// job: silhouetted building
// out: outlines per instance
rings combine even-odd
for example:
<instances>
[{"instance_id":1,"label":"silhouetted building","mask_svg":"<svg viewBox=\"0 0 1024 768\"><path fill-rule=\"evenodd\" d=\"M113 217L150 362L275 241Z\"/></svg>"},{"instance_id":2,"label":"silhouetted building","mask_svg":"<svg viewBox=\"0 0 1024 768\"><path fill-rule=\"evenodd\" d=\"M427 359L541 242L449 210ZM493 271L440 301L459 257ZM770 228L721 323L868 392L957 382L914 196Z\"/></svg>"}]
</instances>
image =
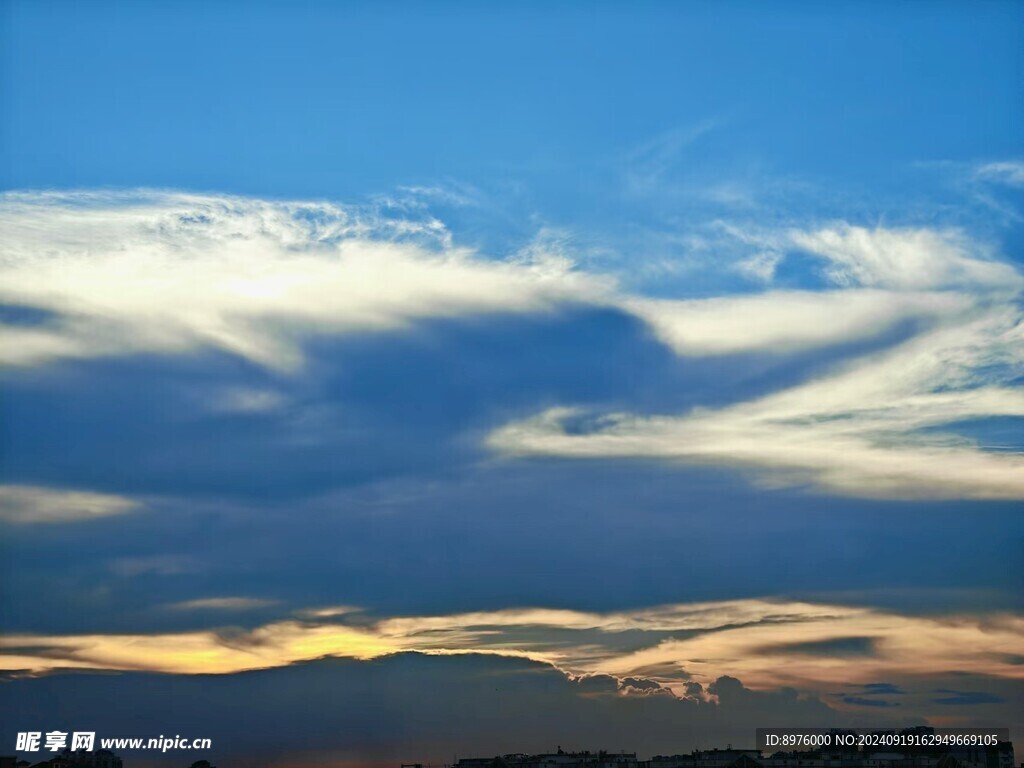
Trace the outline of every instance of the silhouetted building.
<instances>
[{"instance_id":1,"label":"silhouetted building","mask_svg":"<svg viewBox=\"0 0 1024 768\"><path fill-rule=\"evenodd\" d=\"M636 753L618 752L565 752L560 748L554 753L533 754L513 753L493 757L465 758L456 763L455 768L1015 768L1013 744L1009 741L987 746L965 747L929 746L862 748L834 745L807 751L779 751L767 756L757 749L723 749L695 750L689 754L659 755L645 761L637 760ZM896 735L914 735L935 734L934 729L925 726L887 732ZM836 734L850 732L835 730Z\"/></svg>"},{"instance_id":2,"label":"silhouetted building","mask_svg":"<svg viewBox=\"0 0 1024 768\"><path fill-rule=\"evenodd\" d=\"M597 751L566 752L560 748L554 753L545 753L530 755L519 753L508 754L489 758L471 758L459 760L455 768L638 768L639 764L636 753Z\"/></svg>"},{"instance_id":3,"label":"silhouetted building","mask_svg":"<svg viewBox=\"0 0 1024 768\"><path fill-rule=\"evenodd\" d=\"M94 752L89 752L82 750L73 752L66 747L59 753L47 760L32 764L31 768L123 768L122 759L108 750L101 749Z\"/></svg>"}]
</instances>

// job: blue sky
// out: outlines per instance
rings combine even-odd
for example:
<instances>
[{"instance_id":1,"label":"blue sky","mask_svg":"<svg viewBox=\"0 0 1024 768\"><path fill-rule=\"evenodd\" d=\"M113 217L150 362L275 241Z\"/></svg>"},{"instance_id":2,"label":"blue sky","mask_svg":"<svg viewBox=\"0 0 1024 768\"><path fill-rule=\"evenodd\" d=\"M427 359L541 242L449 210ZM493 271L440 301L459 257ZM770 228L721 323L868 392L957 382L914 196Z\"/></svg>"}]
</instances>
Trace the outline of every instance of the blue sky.
<instances>
[{"instance_id":1,"label":"blue sky","mask_svg":"<svg viewBox=\"0 0 1024 768\"><path fill-rule=\"evenodd\" d=\"M0 233L0 534L5 558L0 600L0 662L14 682L0 696L0 719L14 731L93 724L115 736L209 726L223 763L258 766L270 751L303 766L451 757L452 751L622 747L669 752L746 739L771 716L796 725L935 722L1008 726L1022 740L1024 422L1022 12L1015 3L679 4L160 4L5 2L0 30ZM222 704L255 700L267 743L246 743L238 717L187 719L168 703L186 691ZM429 712L404 695L444 682L451 696ZM505 681L493 710L473 705L492 678ZM101 718L84 703L99 695L128 703ZM305 701L317 701L324 718L305 722Z\"/></svg>"}]
</instances>

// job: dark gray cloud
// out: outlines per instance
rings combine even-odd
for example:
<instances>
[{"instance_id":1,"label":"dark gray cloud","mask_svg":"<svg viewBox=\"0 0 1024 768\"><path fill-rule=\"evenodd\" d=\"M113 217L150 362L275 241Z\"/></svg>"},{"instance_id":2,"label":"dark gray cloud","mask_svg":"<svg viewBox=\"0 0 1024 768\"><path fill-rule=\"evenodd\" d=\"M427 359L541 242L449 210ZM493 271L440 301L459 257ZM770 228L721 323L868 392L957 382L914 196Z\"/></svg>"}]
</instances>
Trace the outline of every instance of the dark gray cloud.
<instances>
[{"instance_id":1,"label":"dark gray cloud","mask_svg":"<svg viewBox=\"0 0 1024 768\"><path fill-rule=\"evenodd\" d=\"M610 610L663 603L777 595L804 598L806 584L838 604L885 605L900 613L923 604L917 586L932 590L931 607L950 610L939 597L949 591L972 610L1013 609L1021 600L1013 570L1000 566L1013 558L1020 541L1011 534L1019 514L1009 505L995 505L982 514L978 503L901 507L895 503L832 499L825 515L815 500L782 491L753 491L723 472L617 463L525 462L472 465L457 477L422 475L364 485L300 502L151 499L141 513L41 530L5 529L2 546L8 555L0 585L0 607L7 632L145 632L229 624L255 626L304 608L344 604L386 615L435 614L525 606ZM278 600L274 606L227 613L167 611L161 605L226 596ZM933 557L935 550L956 553L952 561ZM961 526L964 514L973 514L971 528ZM907 536L922 544L907 551ZM987 593L968 592L970 586L989 588Z\"/></svg>"},{"instance_id":2,"label":"dark gray cloud","mask_svg":"<svg viewBox=\"0 0 1024 768\"><path fill-rule=\"evenodd\" d=\"M905 691L900 686L885 682L869 683L857 686L857 690L843 693L832 694L836 699L851 706L860 707L872 707L883 708L900 706L900 702L887 699L880 697L895 695L905 695Z\"/></svg>"},{"instance_id":3,"label":"dark gray cloud","mask_svg":"<svg viewBox=\"0 0 1024 768\"><path fill-rule=\"evenodd\" d=\"M626 677L621 681L623 686L627 686L639 690L662 690L662 686L654 681L645 679L640 679L633 677Z\"/></svg>"},{"instance_id":4,"label":"dark gray cloud","mask_svg":"<svg viewBox=\"0 0 1024 768\"><path fill-rule=\"evenodd\" d=\"M845 656L868 657L876 655L876 639L871 637L859 636L832 638L826 640L792 643L782 643L763 647L762 652L768 653L777 652L785 654L802 654L816 656Z\"/></svg>"},{"instance_id":5,"label":"dark gray cloud","mask_svg":"<svg viewBox=\"0 0 1024 768\"><path fill-rule=\"evenodd\" d=\"M1000 696L991 693L980 691L965 691L950 689L936 689L934 692L943 696L933 699L934 703L949 706L968 706L988 704L1000 704L1006 701Z\"/></svg>"},{"instance_id":6,"label":"dark gray cloud","mask_svg":"<svg viewBox=\"0 0 1024 768\"><path fill-rule=\"evenodd\" d=\"M890 707L896 707L900 706L899 702L892 702L884 699L872 698L861 696L842 696L841 701L852 706L871 707L885 708Z\"/></svg>"},{"instance_id":7,"label":"dark gray cloud","mask_svg":"<svg viewBox=\"0 0 1024 768\"><path fill-rule=\"evenodd\" d=\"M302 752L338 760L444 760L452 756L554 748L635 749L643 753L672 753L696 747L752 743L755 726L801 724L824 726L843 724L843 716L816 698L801 696L794 691L760 692L749 690L734 678L722 678L710 688L718 697L718 703L642 693L658 686L640 678L629 682L634 694L624 696L615 677L589 676L574 682L550 666L521 659L480 655L444 656L400 654L366 662L331 658L282 668L228 675L58 674L40 678L10 680L0 687L1 743L12 743L17 730L94 730L101 736L180 734L214 739L213 761L241 768L267 765L288 755L298 763ZM180 754L160 764L181 763Z\"/></svg>"},{"instance_id":8,"label":"dark gray cloud","mask_svg":"<svg viewBox=\"0 0 1024 768\"><path fill-rule=\"evenodd\" d=\"M598 675L588 675L577 678L575 683L579 691L584 694L614 694L618 692L619 688L619 682L617 678L607 675L596 674Z\"/></svg>"},{"instance_id":9,"label":"dark gray cloud","mask_svg":"<svg viewBox=\"0 0 1024 768\"><path fill-rule=\"evenodd\" d=\"M875 694L879 695L886 694L903 694L904 692L900 687L891 683L880 682L878 683L869 683L862 686L863 694Z\"/></svg>"},{"instance_id":10,"label":"dark gray cloud","mask_svg":"<svg viewBox=\"0 0 1024 768\"><path fill-rule=\"evenodd\" d=\"M684 686L685 692L687 697L696 698L702 698L705 692L703 685L698 682L686 682Z\"/></svg>"},{"instance_id":11,"label":"dark gray cloud","mask_svg":"<svg viewBox=\"0 0 1024 768\"><path fill-rule=\"evenodd\" d=\"M753 489L729 470L642 465L635 462L501 461L484 453L479 441L489 429L549 404L567 403L637 412L671 412L735 402L804 380L830 361L821 354L735 355L697 361L677 356L653 339L640 322L615 310L567 310L542 316L425 323L414 332L312 342L303 376L283 376L225 355L147 356L77 363L5 376L0 404L0 445L17 446L0 461L0 481L117 493L142 498L146 506L131 515L30 531L4 528L2 546L9 562L0 585L0 612L7 632L157 631L229 624L253 626L310 606L353 603L381 613L436 613L533 605L605 610L653 603L805 594L808 586L852 604L887 604L900 611L922 605L920 589L934 590L936 608L948 612L951 589L973 610L1021 607L1019 582L1002 564L1016 556L1020 543L1015 505L969 502L920 505L850 499L815 500L797 491ZM163 605L225 596L278 601L274 606L222 614L163 611ZM240 389L274 393L281 401L268 409L222 410L224 393Z\"/></svg>"}]
</instances>

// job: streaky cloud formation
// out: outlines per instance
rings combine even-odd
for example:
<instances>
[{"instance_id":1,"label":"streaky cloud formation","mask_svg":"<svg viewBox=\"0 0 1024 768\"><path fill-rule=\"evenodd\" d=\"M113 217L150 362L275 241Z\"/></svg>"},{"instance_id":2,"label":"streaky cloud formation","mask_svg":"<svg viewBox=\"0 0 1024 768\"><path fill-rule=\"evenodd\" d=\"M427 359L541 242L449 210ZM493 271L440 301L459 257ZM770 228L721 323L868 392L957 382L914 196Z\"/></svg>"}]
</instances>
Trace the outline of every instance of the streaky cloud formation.
<instances>
[{"instance_id":1,"label":"streaky cloud formation","mask_svg":"<svg viewBox=\"0 0 1024 768\"><path fill-rule=\"evenodd\" d=\"M83 521L125 514L138 509L142 505L134 500L116 495L80 490L66 490L24 485L1 485L0 490L0 521L22 525L33 524L50 524Z\"/></svg>"},{"instance_id":2,"label":"streaky cloud formation","mask_svg":"<svg viewBox=\"0 0 1024 768\"><path fill-rule=\"evenodd\" d=\"M954 231L937 231L926 229L871 229L843 224L807 232L795 231L789 233L793 243L826 260L825 276L834 284L844 286L881 287L892 289L970 289L1019 291L1024 283L1024 279L1014 267L984 257L984 248Z\"/></svg>"},{"instance_id":3,"label":"streaky cloud formation","mask_svg":"<svg viewBox=\"0 0 1024 768\"><path fill-rule=\"evenodd\" d=\"M372 210L313 202L270 202L257 199L145 191L133 193L5 193L0 201L0 222L5 233L0 300L53 314L52 322L3 325L7 364L32 365L55 359L144 352L182 353L203 345L218 348L269 366L289 368L300 364L302 336L400 328L417 319L499 311L537 312L560 302L585 302L622 308L651 324L660 339L682 354L728 354L819 346L872 336L910 318L934 319L965 311L974 297L948 291L956 287L1020 288L1021 276L1009 265L971 257L961 237L927 231L871 231L857 227L786 232L772 243L807 248L827 261L827 277L838 285L867 288L853 291L778 291L701 300L674 300L626 295L616 290L616 276L577 270L559 248L531 247L502 262L454 246L440 221L392 219Z\"/></svg>"},{"instance_id":4,"label":"streaky cloud formation","mask_svg":"<svg viewBox=\"0 0 1024 768\"><path fill-rule=\"evenodd\" d=\"M372 208L145 191L130 193L7 193L0 203L0 221L6 236L0 271L0 304L36 313L32 322L7 322L0 327L4 362L11 367L39 366L56 360L142 353L182 354L213 348L286 373L301 370L304 342L314 336L408 330L420 321L501 312L533 314L580 303L613 309L640 318L660 341L682 356L783 355L811 349L837 348L843 357L803 382L738 403L675 415L587 414L568 403L499 427L484 442L499 454L597 458L632 457L750 468L760 483L871 498L1024 499L1024 461L1019 453L990 451L955 432L959 421L1024 415L1024 396L1016 382L1024 357L1024 329L1020 301L1024 275L960 231L870 228L843 223L749 234L749 243L776 252L763 293L682 299L627 294L616 275L587 272L562 254L535 247L502 261L456 245L442 223L428 216L393 219ZM770 278L791 252L809 254L826 286L820 290L775 289ZM239 412L273 411L281 402L273 392L238 390L211 397L212 409ZM842 353L842 346L870 339L886 343L869 351Z\"/></svg>"},{"instance_id":5,"label":"streaky cloud formation","mask_svg":"<svg viewBox=\"0 0 1024 768\"><path fill-rule=\"evenodd\" d=\"M969 309L975 304L971 297L950 292L903 292L896 296L890 291L867 289L841 291L772 291L760 294L683 300L637 298L626 301L623 306L648 323L658 339L683 356L707 356L762 352L777 354L871 338L907 322L933 322Z\"/></svg>"},{"instance_id":6,"label":"streaky cloud formation","mask_svg":"<svg viewBox=\"0 0 1024 768\"><path fill-rule=\"evenodd\" d=\"M648 305L659 336L678 349L699 348L719 328L722 336L761 341L766 346L825 338L833 342L884 321L887 306L892 320L931 313L934 319L900 344L841 362L812 380L747 402L675 416L643 417L618 412L590 418L571 407L555 408L496 430L488 440L493 449L507 453L593 458L634 456L691 462L722 463L751 468L765 485L807 486L826 492L873 498L1024 498L1024 458L1019 453L987 451L965 438L937 429L965 420L1024 415L1024 394L1015 383L1024 360L1024 324L1019 300L1023 277L1012 265L972 257L960 237L948 240L935 233L841 228L791 236L794 241L829 260L825 273L831 281L853 287L805 296L771 292L759 296L674 304L659 318L659 304ZM923 289L936 291L928 294L906 294ZM715 317L719 308L729 321Z\"/></svg>"},{"instance_id":7,"label":"streaky cloud formation","mask_svg":"<svg viewBox=\"0 0 1024 768\"><path fill-rule=\"evenodd\" d=\"M35 365L54 360L147 352L182 353L205 347L226 351L273 368L295 370L302 362L300 340L307 335L402 328L416 318L457 316L470 313L542 311L560 301L600 295L603 285L559 260L511 263L481 260L465 250L451 247L439 222L394 220L326 203L272 203L253 199L147 192L131 195L9 193L3 196L0 225L5 234L0 302L53 312L53 320L32 326L6 324L2 329L4 364Z\"/></svg>"},{"instance_id":8,"label":"streaky cloud formation","mask_svg":"<svg viewBox=\"0 0 1024 768\"><path fill-rule=\"evenodd\" d=\"M921 675L940 669L1009 680L1024 680L1024 669L1011 658L1024 639L1024 619L1012 614L908 616L870 608L801 602L738 600L720 602L679 604L620 612L600 613L546 609L511 609L448 615L374 618L350 608L301 611L298 616L245 630L233 629L126 635L8 635L0 638L0 667L36 675L64 668L139 670L180 673L231 673L332 656L367 660L402 651L447 655L478 653L523 657L553 665L569 675L606 675L621 680L631 677L650 679L682 696L691 682L709 683L722 675L738 676L756 688L792 687L823 692L836 685L869 685L880 679ZM191 601L193 606L234 610L243 606L221 598ZM847 651L822 653L822 645Z\"/></svg>"},{"instance_id":9,"label":"streaky cloud formation","mask_svg":"<svg viewBox=\"0 0 1024 768\"><path fill-rule=\"evenodd\" d=\"M212 598L203 598L179 602L166 606L167 609L184 611L203 610L215 610L219 611L244 610L272 605L276 602L266 599L243 597L216 597Z\"/></svg>"},{"instance_id":10,"label":"streaky cloud formation","mask_svg":"<svg viewBox=\"0 0 1024 768\"><path fill-rule=\"evenodd\" d=\"M981 164L975 170L976 177L983 180L1001 183L1015 187L1024 187L1024 161L1006 160Z\"/></svg>"}]
</instances>

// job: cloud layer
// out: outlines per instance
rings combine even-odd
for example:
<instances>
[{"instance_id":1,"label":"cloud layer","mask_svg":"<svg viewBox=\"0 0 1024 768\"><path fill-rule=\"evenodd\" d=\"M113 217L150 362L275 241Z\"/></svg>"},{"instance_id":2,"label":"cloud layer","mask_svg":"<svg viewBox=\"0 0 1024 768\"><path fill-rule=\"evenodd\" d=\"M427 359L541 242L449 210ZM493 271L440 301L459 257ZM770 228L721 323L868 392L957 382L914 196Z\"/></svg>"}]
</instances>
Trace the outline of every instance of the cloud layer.
<instances>
[{"instance_id":1,"label":"cloud layer","mask_svg":"<svg viewBox=\"0 0 1024 768\"><path fill-rule=\"evenodd\" d=\"M328 659L235 675L65 674L4 682L11 695L0 701L0 738L10 741L18 730L31 730L36 722L68 722L66 727L96 731L100 737L150 733L158 723L164 734L200 734L213 740L213 752L201 755L213 763L252 768L270 765L384 768L408 760L445 762L457 757L488 756L516 751L551 752L557 748L635 750L643 756L749 741L753 728L795 722L819 726L835 725L841 715L819 698L792 691L755 691L726 676L708 686L708 698L676 698L654 684L635 679L630 686L603 675L571 679L549 666L526 659L471 654L454 657L401 653L366 662L349 659ZM196 758L180 751L159 758L143 752L128 753L133 765L178 765Z\"/></svg>"},{"instance_id":2,"label":"cloud layer","mask_svg":"<svg viewBox=\"0 0 1024 768\"><path fill-rule=\"evenodd\" d=\"M295 691L307 712L345 720L338 734L353 726L346 713L383 705L379 697L401 696L377 716L388 728L382 743L401 743L396 723L434 723L420 712L408 691L433 691L435 684L452 695L445 706L480 708L480 692L460 690L467 677L500 691L504 706L515 712L516 750L545 733L522 715L554 695L567 697L550 722L564 733L598 735L602 716L583 702L603 701L631 748L658 750L674 742L678 749L701 745L697 735L716 721L747 729L771 723L878 725L882 709L904 723L933 719L949 725L1004 721L1024 698L1024 672L1018 652L1024 639L1024 620L1013 614L910 616L868 608L794 601L738 600L670 605L607 613L550 609L511 609L437 615L374 617L348 605L297 611L294 617L245 630L239 628L159 634L109 635L10 635L0 638L0 668L8 670L8 692L17 691L18 712L7 724L43 714L58 691L65 716L85 717L75 703L76 691L97 686L124 689L128 700L158 702L169 712L163 686L200 691L203 701L220 690L229 701L259 701L269 717L291 717L286 691ZM274 697L242 693L254 680L276 680ZM651 706L675 727L650 740ZM342 740L332 747L374 757L379 746ZM484 749L501 750L482 721L470 731ZM435 668L442 677L430 685L412 671ZM332 705L309 708L309 700L328 689ZM95 727L131 731L131 724L116 718ZM344 682L394 671L352 690ZM458 740L448 732L435 743L450 746ZM445 715L444 724L477 722ZM302 670L316 670L313 685ZM334 670L344 674L331 684Z\"/></svg>"},{"instance_id":3,"label":"cloud layer","mask_svg":"<svg viewBox=\"0 0 1024 768\"><path fill-rule=\"evenodd\" d=\"M295 617L246 630L216 630L128 635L10 635L0 638L0 664L4 669L40 672L68 667L192 673L225 673L284 665L328 655L366 660L401 651L443 654L486 653L524 657L555 665L569 674L604 674L622 678L642 675L682 693L688 681L708 683L723 674L738 676L758 688L791 686L820 691L836 685L871 682L896 675L926 675L939 669L999 678L1024 679L1024 668L1013 660L1024 638L1024 620L1014 614L907 616L875 609L826 604L761 600L734 601L669 605L623 612L599 613L549 609L509 609L459 614L373 618L352 607L324 608L302 611ZM213 597L172 607L235 610L260 601Z\"/></svg>"},{"instance_id":4,"label":"cloud layer","mask_svg":"<svg viewBox=\"0 0 1024 768\"><path fill-rule=\"evenodd\" d=\"M499 427L485 443L500 454L603 458L633 457L748 467L764 484L808 487L828 493L863 497L1024 499L1024 460L1018 452L993 452L957 433L957 422L1024 416L1024 397L1017 383L1024 359L1024 331L1020 299L1024 276L960 232L925 229L869 229L844 223L745 235L755 249L776 252L762 293L685 299L627 294L614 276L578 269L562 254L531 248L529 254L500 261L454 245L444 226L432 218L389 218L376 211L321 203L291 203L155 192L113 193L7 193L0 206L5 243L0 269L0 300L7 309L0 333L6 365L25 368L64 359L145 353L179 354L214 348L280 371L299 371L307 342L317 336L403 330L425 320L495 313L534 314L581 304L609 309L641 319L657 339L683 357L786 356L817 349L838 351L840 357L794 385L723 407L655 416L617 412L585 414L569 402ZM816 290L771 287L772 276L789 255L803 253L822 283ZM273 392L232 391L216 400L224 411L259 412L281 406ZM849 352L849 344L874 346Z\"/></svg>"}]
</instances>

